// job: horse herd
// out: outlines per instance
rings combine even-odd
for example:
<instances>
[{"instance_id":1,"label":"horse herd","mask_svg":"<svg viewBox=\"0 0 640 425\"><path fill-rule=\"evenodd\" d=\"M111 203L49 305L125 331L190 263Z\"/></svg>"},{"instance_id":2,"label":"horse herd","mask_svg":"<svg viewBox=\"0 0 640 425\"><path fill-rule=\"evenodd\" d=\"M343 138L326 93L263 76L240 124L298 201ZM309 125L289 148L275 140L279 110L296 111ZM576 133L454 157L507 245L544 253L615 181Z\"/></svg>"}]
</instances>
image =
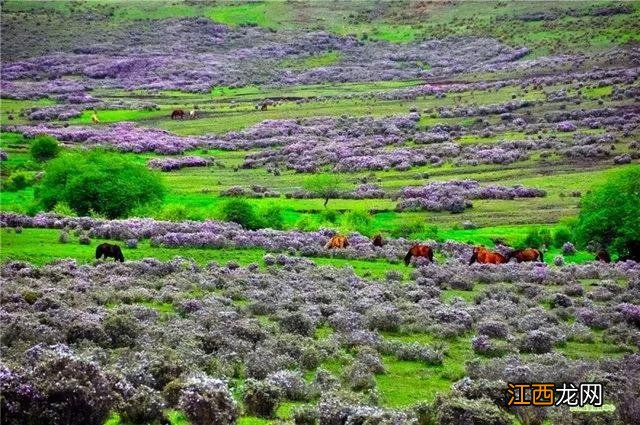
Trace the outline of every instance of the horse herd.
<instances>
[{"instance_id":1,"label":"horse herd","mask_svg":"<svg viewBox=\"0 0 640 425\"><path fill-rule=\"evenodd\" d=\"M481 245L474 247L472 256L469 262L469 266L475 262L486 264L500 264L507 263L514 258L519 262L544 261L543 253L537 249L531 248L513 250L505 255L498 252L492 251ZM422 257L427 259L428 261L433 262L433 248L424 244L414 244L409 250L404 258L404 262L407 266L413 257ZM348 238L338 235L331 237L324 247L325 249L340 248L345 248L349 246ZM376 235L372 241L373 245L379 247L383 246L382 235Z\"/></svg>"},{"instance_id":2,"label":"horse herd","mask_svg":"<svg viewBox=\"0 0 640 425\"><path fill-rule=\"evenodd\" d=\"M518 249L512 250L505 254L490 250L482 245L474 247L469 263L469 266L475 262L485 264L502 264L507 263L515 258L518 263L525 262L544 261L543 253L539 250L534 248ZM106 243L103 243L97 246L95 254L96 259L105 258L113 258L117 261L124 262L124 257L121 249L118 245ZM426 258L429 262L433 262L433 248L428 245L422 244L414 244L410 248L404 258L404 264L409 265L412 257L421 257ZM348 238L344 236L337 235L330 238L324 246L325 249L341 249L349 246ZM595 260L608 263L612 261L607 251L601 249L596 255ZM385 244L381 235L376 235L372 240L372 246L381 247Z\"/></svg>"}]
</instances>

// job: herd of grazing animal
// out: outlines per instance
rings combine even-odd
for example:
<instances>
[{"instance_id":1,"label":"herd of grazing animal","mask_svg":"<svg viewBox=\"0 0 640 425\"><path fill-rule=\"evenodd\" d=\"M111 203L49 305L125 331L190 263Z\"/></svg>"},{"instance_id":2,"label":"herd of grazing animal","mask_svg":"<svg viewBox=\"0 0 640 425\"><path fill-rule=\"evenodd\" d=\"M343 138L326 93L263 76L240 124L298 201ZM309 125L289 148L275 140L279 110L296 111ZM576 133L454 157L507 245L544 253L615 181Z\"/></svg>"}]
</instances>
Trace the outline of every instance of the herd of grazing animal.
<instances>
[{"instance_id":1,"label":"herd of grazing animal","mask_svg":"<svg viewBox=\"0 0 640 425\"><path fill-rule=\"evenodd\" d=\"M509 262L514 258L518 263L525 262L531 262L535 261L544 262L543 254L540 250L532 248L520 249L513 250L505 254L490 250L482 245L474 247L470 260L468 264L478 263L487 264L504 264ZM124 257L121 249L118 245L106 243L103 243L97 246L95 254L95 259L105 258L103 259L112 258L116 261L124 262ZM404 258L404 264L409 265L412 257L421 257L425 258L430 262L434 262L433 253L433 248L428 245L421 244L412 245ZM343 249L348 247L349 243L347 237L339 235L335 235L328 240L324 247L326 249ZM608 263L611 263L611 258L606 250L599 250L596 255L595 260ZM373 246L382 247L384 243L382 236L378 234L372 240ZM617 261L624 261L627 259L634 259L637 261L637 252L627 257L621 258Z\"/></svg>"},{"instance_id":2,"label":"herd of grazing animal","mask_svg":"<svg viewBox=\"0 0 640 425\"><path fill-rule=\"evenodd\" d=\"M469 264L470 265L475 262L486 264L500 264L507 263L515 258L518 263L523 262L544 261L543 253L537 249L531 248L514 250L505 255L494 251L489 250L483 246L475 246ZM433 262L433 248L428 245L422 244L413 244L404 258L404 264L409 265L412 257L422 257L427 259L428 261ZM337 235L330 238L328 242L324 245L324 249L345 248L349 246L348 239L344 236ZM384 243L381 235L377 234L372 240L373 246L382 247Z\"/></svg>"}]
</instances>

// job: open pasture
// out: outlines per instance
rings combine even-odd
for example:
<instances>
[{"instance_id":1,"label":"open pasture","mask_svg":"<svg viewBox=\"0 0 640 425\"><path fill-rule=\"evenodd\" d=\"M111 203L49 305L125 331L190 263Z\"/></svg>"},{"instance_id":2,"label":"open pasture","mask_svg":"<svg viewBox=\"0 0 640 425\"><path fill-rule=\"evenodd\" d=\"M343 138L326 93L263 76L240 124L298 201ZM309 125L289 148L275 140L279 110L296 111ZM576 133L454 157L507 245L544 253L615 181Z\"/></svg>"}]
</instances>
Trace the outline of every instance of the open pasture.
<instances>
[{"instance_id":1,"label":"open pasture","mask_svg":"<svg viewBox=\"0 0 640 425\"><path fill-rule=\"evenodd\" d=\"M640 266L614 250L612 264L593 261L597 246L579 242L576 222L591 193L622 175L636 176L640 158L640 2L475 2L375 1L7 0L2 2L0 129L0 423L120 425L155 424L436 425L455 424L627 424L639 422ZM603 383L605 410L588 414L563 407L508 406L505 399L508 382ZM541 262L469 265L474 245L484 245L507 256L513 248L536 247L545 255ZM136 172L157 183L163 193L147 203L134 198ZM120 245L126 261L95 260L96 246L106 242ZM416 242L434 249L434 264L419 256L406 266L402 260ZM324 247L338 233L349 239L346 248ZM111 199L125 207L106 209L97 199ZM57 198L50 188L54 179L66 192ZM382 247L372 244L374 235L382 235ZM108 174L97 167L113 162Z\"/></svg>"}]
</instances>

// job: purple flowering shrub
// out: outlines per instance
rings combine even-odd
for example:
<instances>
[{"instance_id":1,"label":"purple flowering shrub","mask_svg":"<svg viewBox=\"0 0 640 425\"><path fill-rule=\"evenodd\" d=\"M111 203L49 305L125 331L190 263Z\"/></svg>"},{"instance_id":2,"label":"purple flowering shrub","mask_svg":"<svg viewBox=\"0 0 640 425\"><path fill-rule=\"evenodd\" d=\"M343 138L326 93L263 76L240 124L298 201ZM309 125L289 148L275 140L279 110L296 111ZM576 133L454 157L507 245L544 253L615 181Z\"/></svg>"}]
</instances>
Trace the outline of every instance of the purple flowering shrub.
<instances>
[{"instance_id":1,"label":"purple flowering shrub","mask_svg":"<svg viewBox=\"0 0 640 425\"><path fill-rule=\"evenodd\" d=\"M164 399L159 391L155 390L144 385L142 385L134 389L131 394L126 394L126 401L121 412L121 416L123 420L134 423L141 423L156 422L161 420L165 417L163 411L166 406Z\"/></svg>"},{"instance_id":2,"label":"purple flowering shrub","mask_svg":"<svg viewBox=\"0 0 640 425\"><path fill-rule=\"evenodd\" d=\"M99 425L103 423L119 400L113 381L95 363L79 358L71 353L68 347L61 345L48 347L38 344L25 353L30 364L24 375L4 368L0 371L0 384L2 388L3 413L11 412L16 423L37 420L50 423L87 424Z\"/></svg>"},{"instance_id":3,"label":"purple flowering shrub","mask_svg":"<svg viewBox=\"0 0 640 425\"><path fill-rule=\"evenodd\" d=\"M29 371L42 369L48 345L66 344L58 357L70 357L74 361L54 363L67 370L91 371L91 377L75 378L85 388L99 388L100 394L109 394L108 399L92 399L87 391L86 411L117 412L123 417L158 419L164 405L183 410L192 423L233 423L241 412L231 396L232 390L244 395L253 412L269 417L280 400L304 401L317 404L317 418L382 418L393 413L376 407L376 375L387 373L387 358L420 362L429 366L441 366L450 356L451 344L464 343L469 356L468 377L476 379L474 366L476 356L496 367L480 375L492 381L557 377L574 380L581 361L560 355L564 341L595 341L590 328L606 328L603 338L632 354L637 340L637 322L633 308L640 303L634 289L639 265L590 263L549 269L544 281L537 280L539 266L529 263L471 267L463 263L470 253L464 244L450 243L441 247L452 261L413 269L409 281L364 279L349 270L317 265L308 259L282 254L266 254L267 269L209 264L203 267L181 257L164 263L156 260L79 264L73 261L59 261L40 267L21 262L6 262L0 269L3 285L0 326L4 368L0 370L4 409L25 410L24 415L38 414L52 389L41 383L50 379L36 377ZM46 216L28 218L17 215L2 215L5 224L32 224L91 229L107 225L114 232L128 231L139 237L154 226L187 228L201 224L152 222L136 221L127 226L100 220ZM471 303L458 298L446 302L443 295L453 280L485 283ZM595 303L571 286L583 279L597 279L610 295ZM426 333L442 340L428 345L398 341L387 333ZM538 372L537 352L554 357L539 370L554 369L547 375ZM327 360L342 365L338 374L316 369ZM241 389L237 383L239 378L252 378L251 385ZM171 304L173 312L159 312L154 305ZM306 382L303 373L316 370L314 383ZM335 404L328 403L327 393L341 392ZM331 329L329 335L319 337L318 326ZM604 365L590 362L590 369L599 372ZM540 303L552 301L553 309L541 309ZM619 280L629 280L629 289L617 284ZM232 234L242 230L233 226L224 229ZM565 321L571 314L577 318L573 325ZM43 376L56 376L49 367ZM473 392L467 391L464 398L474 399Z\"/></svg>"},{"instance_id":4,"label":"purple flowering shrub","mask_svg":"<svg viewBox=\"0 0 640 425\"><path fill-rule=\"evenodd\" d=\"M573 255L576 253L576 249L574 245L570 242L565 242L562 247L561 250L563 255Z\"/></svg>"},{"instance_id":5,"label":"purple flowering shrub","mask_svg":"<svg viewBox=\"0 0 640 425\"><path fill-rule=\"evenodd\" d=\"M175 170L187 167L205 167L210 165L211 161L202 157L192 156L184 156L186 157L172 158L155 158L148 161L148 167L158 169L165 172Z\"/></svg>"},{"instance_id":6,"label":"purple flowering shrub","mask_svg":"<svg viewBox=\"0 0 640 425\"><path fill-rule=\"evenodd\" d=\"M446 211L458 214L471 205L469 199L507 199L537 197L541 197L547 194L542 190L517 186L510 188L502 186L482 186L476 181L472 180L454 181L431 183L422 187L406 187L401 190L399 196L400 200L395 208L399 211L413 210Z\"/></svg>"},{"instance_id":7,"label":"purple flowering shrub","mask_svg":"<svg viewBox=\"0 0 640 425\"><path fill-rule=\"evenodd\" d=\"M260 381L252 379L245 380L243 400L244 405L249 414L263 418L271 418L275 417L275 412L282 396L282 392L278 386L274 385L268 381Z\"/></svg>"},{"instance_id":8,"label":"purple flowering shrub","mask_svg":"<svg viewBox=\"0 0 640 425\"><path fill-rule=\"evenodd\" d=\"M179 406L185 413L190 422L195 425L215 424L228 425L235 424L239 414L237 405L232 396L225 382L202 375L197 375L190 378L186 381L181 393L179 401Z\"/></svg>"}]
</instances>

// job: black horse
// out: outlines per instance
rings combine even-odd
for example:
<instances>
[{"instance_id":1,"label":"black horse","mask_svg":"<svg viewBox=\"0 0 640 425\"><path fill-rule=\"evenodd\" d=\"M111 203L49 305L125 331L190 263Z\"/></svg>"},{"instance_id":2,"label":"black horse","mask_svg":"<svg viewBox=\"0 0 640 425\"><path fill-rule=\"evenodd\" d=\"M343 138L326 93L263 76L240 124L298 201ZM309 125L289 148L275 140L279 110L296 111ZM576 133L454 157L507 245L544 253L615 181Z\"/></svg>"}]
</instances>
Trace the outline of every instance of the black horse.
<instances>
[{"instance_id":1,"label":"black horse","mask_svg":"<svg viewBox=\"0 0 640 425\"><path fill-rule=\"evenodd\" d=\"M104 243L97 246L96 251L96 259L99 259L104 256L104 260L110 257L115 259L117 261L124 262L124 257L122 253L121 249L118 245L106 243Z\"/></svg>"}]
</instances>

